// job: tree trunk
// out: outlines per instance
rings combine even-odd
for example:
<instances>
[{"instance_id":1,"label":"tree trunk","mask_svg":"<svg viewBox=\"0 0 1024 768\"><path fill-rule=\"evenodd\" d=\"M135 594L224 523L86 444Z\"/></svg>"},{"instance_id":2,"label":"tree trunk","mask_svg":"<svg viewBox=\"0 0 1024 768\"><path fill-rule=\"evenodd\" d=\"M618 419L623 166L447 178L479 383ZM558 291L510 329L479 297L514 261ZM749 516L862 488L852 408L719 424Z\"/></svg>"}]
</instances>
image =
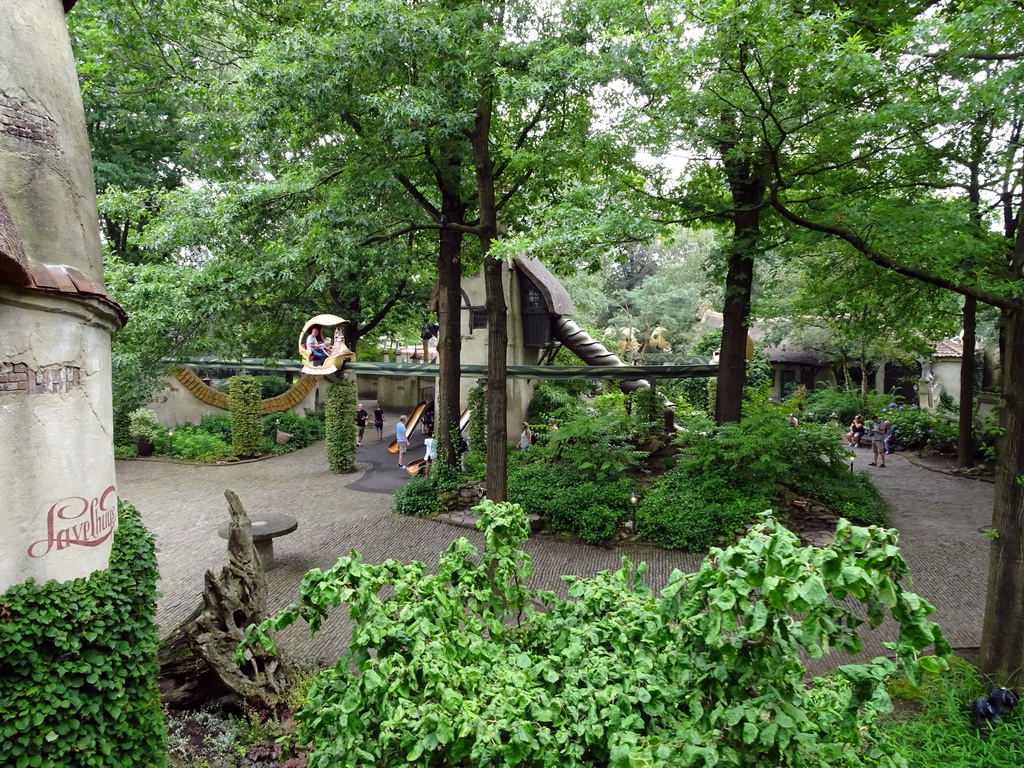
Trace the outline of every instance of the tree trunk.
<instances>
[{"instance_id":1,"label":"tree trunk","mask_svg":"<svg viewBox=\"0 0 1024 768\"><path fill-rule=\"evenodd\" d=\"M996 534L991 545L986 606L979 661L981 670L992 676L997 684L1014 686L1024 683L1024 485L1017 481L1024 476L1024 307L1003 312L1006 337L1001 376L1002 386L1000 421L1003 432L999 439L994 509L992 526Z\"/></svg>"},{"instance_id":2,"label":"tree trunk","mask_svg":"<svg viewBox=\"0 0 1024 768\"><path fill-rule=\"evenodd\" d=\"M459 424L461 357L461 246L464 232L450 226L441 226L439 252L437 264L439 279L438 312L438 376L437 407L435 417L435 435L438 460L452 467L458 467L458 439L454 436ZM466 206L456 199L446 199L442 207L443 219L447 222L462 222Z\"/></svg>"},{"instance_id":3,"label":"tree trunk","mask_svg":"<svg viewBox=\"0 0 1024 768\"><path fill-rule=\"evenodd\" d=\"M728 265L723 313L723 331L717 382L715 413L716 423L738 422L741 418L743 391L746 375L746 341L748 329L755 257L760 245L760 214L765 190L756 164L744 162L726 163L726 170L729 180L734 208L733 218L734 228Z\"/></svg>"},{"instance_id":4,"label":"tree trunk","mask_svg":"<svg viewBox=\"0 0 1024 768\"><path fill-rule=\"evenodd\" d=\"M482 89L483 95L477 105L475 122L472 137L480 219L478 229L481 251L484 256L484 274L488 328L488 346L487 427L486 448L487 460L486 481L487 497L496 503L507 500L507 381L508 315L503 282L504 262L489 256L490 246L497 236L497 206L494 185L494 170L490 150L490 123L493 106L491 85L485 84Z\"/></svg>"},{"instance_id":5,"label":"tree trunk","mask_svg":"<svg viewBox=\"0 0 1024 768\"><path fill-rule=\"evenodd\" d=\"M964 298L963 317L963 353L960 372L960 385L957 468L963 469L973 465L973 444L974 386L974 364L976 341L976 321L977 299L968 296Z\"/></svg>"}]
</instances>

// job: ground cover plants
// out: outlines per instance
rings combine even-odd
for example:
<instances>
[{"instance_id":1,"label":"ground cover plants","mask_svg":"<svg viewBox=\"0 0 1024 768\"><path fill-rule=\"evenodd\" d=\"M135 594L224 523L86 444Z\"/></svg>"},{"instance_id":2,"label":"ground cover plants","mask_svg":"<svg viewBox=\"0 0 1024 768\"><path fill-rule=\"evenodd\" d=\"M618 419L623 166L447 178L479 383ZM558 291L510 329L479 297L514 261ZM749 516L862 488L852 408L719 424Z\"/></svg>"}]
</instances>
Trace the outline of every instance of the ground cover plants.
<instances>
[{"instance_id":1,"label":"ground cover plants","mask_svg":"<svg viewBox=\"0 0 1024 768\"><path fill-rule=\"evenodd\" d=\"M899 715L885 720L882 727L887 736L899 745L909 768L974 768L978 766L1024 766L1024 712L1016 710L1007 718L991 727L977 728L966 714L966 706L976 698L988 695L990 686L982 677L976 667L962 659L954 657L950 661L948 670L925 674L922 686L915 686L900 677L889 684L889 689L899 708Z\"/></svg>"},{"instance_id":2,"label":"ground cover plants","mask_svg":"<svg viewBox=\"0 0 1024 768\"><path fill-rule=\"evenodd\" d=\"M436 568L390 560L373 566L353 552L327 571L312 570L302 580L299 603L247 632L247 641L273 647L272 634L301 618L317 633L331 610L345 603L354 622L350 651L314 682L298 720L297 744L310 744L309 766L593 766L786 766L808 768L903 765L897 746L877 720L891 705L884 681L900 667L915 682L923 669L940 670L949 648L940 630L928 617L935 609L903 587L909 575L892 531L839 524L834 542L819 549L799 546L795 536L765 516L735 546L711 551L696 574L673 573L658 597L643 584L645 565L630 565L589 578L567 577L569 597L530 590L531 561L520 549L529 527L518 505L485 502L476 508L486 544L481 554L464 538L450 544ZM858 651L861 620L846 603L854 597L872 627L889 616L900 626L895 659L841 667L833 678L807 686L799 652L815 657L832 650ZM932 645L938 657L917 656Z\"/></svg>"}]
</instances>

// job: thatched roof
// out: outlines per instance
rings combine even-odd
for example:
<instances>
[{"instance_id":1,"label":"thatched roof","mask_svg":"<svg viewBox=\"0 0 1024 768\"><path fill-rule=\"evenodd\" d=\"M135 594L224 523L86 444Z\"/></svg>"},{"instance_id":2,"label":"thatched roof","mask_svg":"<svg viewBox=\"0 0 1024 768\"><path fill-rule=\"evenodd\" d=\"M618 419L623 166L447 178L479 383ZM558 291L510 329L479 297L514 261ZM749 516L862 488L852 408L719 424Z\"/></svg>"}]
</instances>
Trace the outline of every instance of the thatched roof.
<instances>
[{"instance_id":1,"label":"thatched roof","mask_svg":"<svg viewBox=\"0 0 1024 768\"><path fill-rule=\"evenodd\" d=\"M570 316L575 314L574 303L565 288L555 276L537 259L531 257L515 258L512 263L520 270L537 286L545 300L548 310L552 314L560 316Z\"/></svg>"}]
</instances>

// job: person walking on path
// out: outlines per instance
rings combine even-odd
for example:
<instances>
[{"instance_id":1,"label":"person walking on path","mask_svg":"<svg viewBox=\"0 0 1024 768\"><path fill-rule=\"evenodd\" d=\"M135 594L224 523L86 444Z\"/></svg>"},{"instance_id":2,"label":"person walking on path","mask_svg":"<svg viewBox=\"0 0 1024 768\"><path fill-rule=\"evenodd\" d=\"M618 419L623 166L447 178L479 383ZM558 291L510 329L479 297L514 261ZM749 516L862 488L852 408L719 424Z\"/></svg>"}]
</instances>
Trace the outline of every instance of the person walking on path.
<instances>
[{"instance_id":1,"label":"person walking on path","mask_svg":"<svg viewBox=\"0 0 1024 768\"><path fill-rule=\"evenodd\" d=\"M379 402L378 402L373 413L374 419L374 423L376 434L376 441L379 442L383 440L384 412Z\"/></svg>"},{"instance_id":2,"label":"person walking on path","mask_svg":"<svg viewBox=\"0 0 1024 768\"><path fill-rule=\"evenodd\" d=\"M884 446L885 432L885 427L884 423L874 415L870 415L870 430L873 453L873 460L868 466L879 466L879 468L885 468L885 450Z\"/></svg>"},{"instance_id":3,"label":"person walking on path","mask_svg":"<svg viewBox=\"0 0 1024 768\"><path fill-rule=\"evenodd\" d=\"M520 436L519 447L520 450L526 450L532 443L532 433L528 424L529 423L523 422L523 430Z\"/></svg>"},{"instance_id":4,"label":"person walking on path","mask_svg":"<svg viewBox=\"0 0 1024 768\"><path fill-rule=\"evenodd\" d=\"M366 425L369 415L365 410L362 403L359 403L356 416L357 434L357 447L361 447Z\"/></svg>"},{"instance_id":5,"label":"person walking on path","mask_svg":"<svg viewBox=\"0 0 1024 768\"><path fill-rule=\"evenodd\" d=\"M396 427L396 437L398 445L398 467L404 469L404 457L408 446L406 422L408 418L402 414Z\"/></svg>"}]
</instances>

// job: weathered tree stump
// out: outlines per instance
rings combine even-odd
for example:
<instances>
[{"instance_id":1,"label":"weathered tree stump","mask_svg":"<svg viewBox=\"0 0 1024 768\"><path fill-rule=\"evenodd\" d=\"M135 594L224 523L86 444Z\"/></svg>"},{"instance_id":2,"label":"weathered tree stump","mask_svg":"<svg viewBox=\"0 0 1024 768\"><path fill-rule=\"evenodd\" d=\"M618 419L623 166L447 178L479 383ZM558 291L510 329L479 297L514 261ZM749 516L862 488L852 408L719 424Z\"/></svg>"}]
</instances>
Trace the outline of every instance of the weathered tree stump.
<instances>
[{"instance_id":1,"label":"weathered tree stump","mask_svg":"<svg viewBox=\"0 0 1024 768\"><path fill-rule=\"evenodd\" d=\"M168 706L176 708L191 708L238 699L249 706L265 711L277 709L295 680L293 671L281 658L258 647L252 647L246 652L247 661L241 668L236 661L236 650L244 638L244 627L267 619L267 594L266 577L254 546L250 522L238 497L231 491L225 491L231 516L228 544L229 560L217 578L210 570L206 572L202 603L190 617L176 627L161 645L160 653L162 701Z\"/></svg>"}]
</instances>

